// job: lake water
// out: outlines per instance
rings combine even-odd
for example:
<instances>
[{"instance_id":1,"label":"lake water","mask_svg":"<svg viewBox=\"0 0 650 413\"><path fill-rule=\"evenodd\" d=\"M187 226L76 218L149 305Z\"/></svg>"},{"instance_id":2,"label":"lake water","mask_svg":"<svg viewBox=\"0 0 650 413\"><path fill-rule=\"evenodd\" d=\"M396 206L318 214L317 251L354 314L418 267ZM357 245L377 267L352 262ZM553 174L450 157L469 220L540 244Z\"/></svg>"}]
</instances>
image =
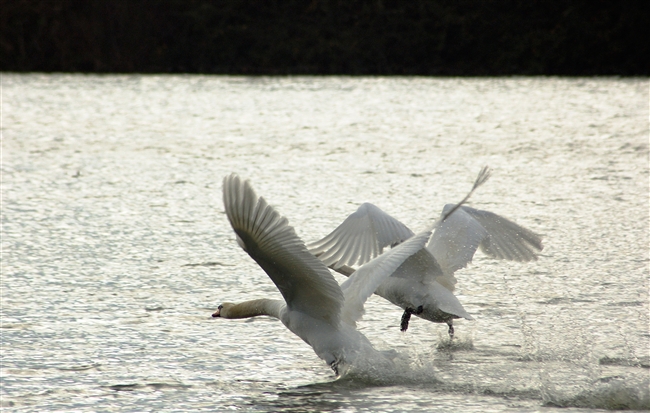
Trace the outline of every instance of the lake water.
<instances>
[{"instance_id":1,"label":"lake water","mask_svg":"<svg viewBox=\"0 0 650 413\"><path fill-rule=\"evenodd\" d=\"M3 411L316 411L583 412L601 409L650 409L648 79L586 78L418 78L18 75L2 73L2 322L1 399ZM239 248L222 209L221 179L236 171L287 218L306 242L326 235L365 200L374 203L417 231L433 221L445 203L457 201L467 192L482 165L491 165L494 177L473 196L470 205L505 216L543 235L545 247L538 261L524 264L496 261L478 253L472 265L458 272L457 296L476 321L457 321L455 343L450 346L445 326L413 318L408 333L399 333L400 309L373 295L359 328L379 349L395 349L406 359L392 370L337 378L309 347L274 319L226 320L209 317L221 302L281 296L263 271Z\"/></svg>"}]
</instances>

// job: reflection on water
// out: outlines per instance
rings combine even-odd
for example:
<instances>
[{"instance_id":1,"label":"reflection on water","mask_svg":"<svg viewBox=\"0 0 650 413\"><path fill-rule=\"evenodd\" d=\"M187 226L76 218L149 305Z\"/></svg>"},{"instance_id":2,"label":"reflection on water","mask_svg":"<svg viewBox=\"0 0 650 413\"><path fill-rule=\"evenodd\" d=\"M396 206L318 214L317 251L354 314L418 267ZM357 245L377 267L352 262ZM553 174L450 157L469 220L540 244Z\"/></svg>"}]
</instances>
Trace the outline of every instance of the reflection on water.
<instances>
[{"instance_id":1,"label":"reflection on water","mask_svg":"<svg viewBox=\"0 0 650 413\"><path fill-rule=\"evenodd\" d=\"M17 411L124 410L371 411L537 411L650 408L650 333L648 329L648 80L629 79L548 79L320 78L263 78L192 76L2 75L2 406ZM378 348L399 350L404 360L395 370L349 375L337 381L310 348L273 319L215 320L210 317L218 302L280 296L271 281L237 246L221 205L221 178L236 171L285 216L307 242L323 237L364 201L371 201L415 230L434 220L444 204L463 197L483 164L493 167L494 177L472 198L473 206L503 215L543 235L545 248L538 262L523 264L499 262L478 254L471 267L458 272L457 296L476 321L458 321L456 343L449 344L445 326L413 318L407 334L399 333L400 310L378 297L370 298L360 329Z\"/></svg>"}]
</instances>

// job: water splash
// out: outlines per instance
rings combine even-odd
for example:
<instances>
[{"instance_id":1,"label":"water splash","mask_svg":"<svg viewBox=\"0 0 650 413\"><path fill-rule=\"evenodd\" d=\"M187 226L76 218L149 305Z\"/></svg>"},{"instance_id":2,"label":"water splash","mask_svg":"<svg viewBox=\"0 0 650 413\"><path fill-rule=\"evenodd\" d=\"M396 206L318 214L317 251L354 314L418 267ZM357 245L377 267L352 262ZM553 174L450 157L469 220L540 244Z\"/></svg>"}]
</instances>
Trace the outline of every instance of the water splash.
<instances>
[{"instance_id":1,"label":"water splash","mask_svg":"<svg viewBox=\"0 0 650 413\"><path fill-rule=\"evenodd\" d=\"M556 386L550 386L548 382L543 392L543 401L546 406L588 408L614 410L650 410L650 379L625 379L617 377L603 378L594 383L592 388L583 390L576 394Z\"/></svg>"},{"instance_id":2,"label":"water splash","mask_svg":"<svg viewBox=\"0 0 650 413\"><path fill-rule=\"evenodd\" d=\"M429 384L433 385L442 383L435 374L433 358L429 357L419 357L408 354L400 353L395 357L390 364L384 363L376 363L376 360L365 358L360 358L356 360L354 365L347 366L340 376L336 381L338 385L353 386L384 386L418 384Z\"/></svg>"},{"instance_id":3,"label":"water splash","mask_svg":"<svg viewBox=\"0 0 650 413\"><path fill-rule=\"evenodd\" d=\"M436 347L438 351L446 352L465 351L469 351L474 350L474 342L473 337L469 336L457 335L452 340L449 336L439 332L438 335L438 343Z\"/></svg>"}]
</instances>

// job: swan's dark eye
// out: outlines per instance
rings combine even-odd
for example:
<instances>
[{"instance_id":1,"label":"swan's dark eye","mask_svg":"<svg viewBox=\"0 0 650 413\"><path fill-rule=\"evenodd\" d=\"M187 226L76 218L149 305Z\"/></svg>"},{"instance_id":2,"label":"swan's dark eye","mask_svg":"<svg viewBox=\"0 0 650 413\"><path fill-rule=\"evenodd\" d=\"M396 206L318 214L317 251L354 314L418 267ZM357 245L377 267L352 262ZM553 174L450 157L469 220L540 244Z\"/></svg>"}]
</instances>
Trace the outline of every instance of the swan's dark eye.
<instances>
[{"instance_id":1,"label":"swan's dark eye","mask_svg":"<svg viewBox=\"0 0 650 413\"><path fill-rule=\"evenodd\" d=\"M223 307L223 305L219 305L218 308L218 310L221 310Z\"/></svg>"}]
</instances>

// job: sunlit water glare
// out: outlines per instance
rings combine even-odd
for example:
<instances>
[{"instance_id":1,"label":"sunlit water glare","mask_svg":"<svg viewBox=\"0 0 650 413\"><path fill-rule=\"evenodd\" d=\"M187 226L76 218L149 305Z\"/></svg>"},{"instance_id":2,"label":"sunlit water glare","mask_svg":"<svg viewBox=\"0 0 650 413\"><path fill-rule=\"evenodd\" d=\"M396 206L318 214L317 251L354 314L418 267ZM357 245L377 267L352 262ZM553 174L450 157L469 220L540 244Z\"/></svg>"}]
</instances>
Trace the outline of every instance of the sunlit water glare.
<instances>
[{"instance_id":1,"label":"sunlit water glare","mask_svg":"<svg viewBox=\"0 0 650 413\"><path fill-rule=\"evenodd\" d=\"M592 411L596 409L650 409L648 79L487 78L483 79L302 77L270 78L199 76L111 76L2 74L2 407L8 411L339 411L529 411ZM497 261L478 254L471 266L458 272L457 297L477 320L456 322L457 339L450 344L445 326L413 318L408 333L399 333L401 310L376 296L370 298L360 329L379 349L395 349L403 356L393 371L366 370L337 379L311 348L273 319L226 320L209 317L220 302L280 296L272 282L237 245L221 204L221 180L226 174L237 172L286 217L305 241L314 241L332 230L363 201L374 203L417 231L433 221L445 203L457 201L467 192L482 165L491 165L494 177L473 196L471 206L501 214L543 235L545 247L538 262L520 264Z\"/></svg>"}]
</instances>

